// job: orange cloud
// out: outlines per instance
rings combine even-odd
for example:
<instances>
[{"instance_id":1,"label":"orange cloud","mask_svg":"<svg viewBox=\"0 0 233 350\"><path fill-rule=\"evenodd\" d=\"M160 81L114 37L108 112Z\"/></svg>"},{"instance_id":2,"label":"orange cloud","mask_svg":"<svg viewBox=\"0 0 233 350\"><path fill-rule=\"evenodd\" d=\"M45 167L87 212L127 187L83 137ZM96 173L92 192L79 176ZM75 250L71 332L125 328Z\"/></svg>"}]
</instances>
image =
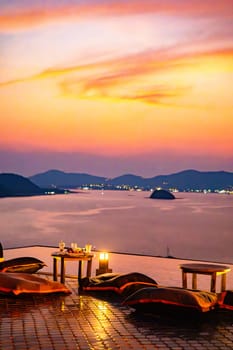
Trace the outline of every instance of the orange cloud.
<instances>
[{"instance_id":1,"label":"orange cloud","mask_svg":"<svg viewBox=\"0 0 233 350\"><path fill-rule=\"evenodd\" d=\"M143 91L136 91L133 95L132 93L126 94L120 96L120 99L125 100L123 99L130 100L138 101L142 102L155 105L167 105L171 107L172 103L164 102L164 100L176 97L182 94L189 89L182 89L175 87L170 87L170 90L168 90L168 86L155 86L153 87L149 87Z\"/></svg>"},{"instance_id":2,"label":"orange cloud","mask_svg":"<svg viewBox=\"0 0 233 350\"><path fill-rule=\"evenodd\" d=\"M50 68L32 76L20 79L12 80L0 83L0 86L3 86L17 83L39 79L54 78L58 78L63 76L72 75L76 73L86 73L86 76L91 76L91 79L95 80L96 71L99 71L99 83L103 85L108 85L109 82L118 80L119 78L124 79L129 79L140 74L144 74L149 73L153 70L158 70L168 68L168 61L172 65L176 55L177 54L170 49L164 50L152 50L108 60L107 61L93 62L86 64L69 66L67 67ZM172 59L168 57L173 57Z\"/></svg>"},{"instance_id":3,"label":"orange cloud","mask_svg":"<svg viewBox=\"0 0 233 350\"><path fill-rule=\"evenodd\" d=\"M106 99L129 100L133 100L151 104L162 104L163 99L170 98L183 94L187 91L187 87L181 87L171 82L168 87L160 84L150 85L138 82L138 78L142 77L146 79L151 76L162 71L167 71L183 65L188 65L188 63L183 61L173 53L168 50L150 50L142 53L131 55L118 59L69 68L58 70L50 70L41 74L40 77L57 76L63 75L64 79L60 84L64 95L67 96L89 99L98 98ZM82 72L81 76L78 74Z\"/></svg>"},{"instance_id":4,"label":"orange cloud","mask_svg":"<svg viewBox=\"0 0 233 350\"><path fill-rule=\"evenodd\" d=\"M171 80L164 85L160 83L145 83L139 81L141 77L147 81L152 76L157 77L161 72L166 73L176 70L181 71L188 68L191 70L198 67L199 63L211 57L211 60L223 58L225 59L233 57L233 50L229 49L223 50L215 50L211 52L191 54L191 53L180 54L168 50L160 51L151 51L125 57L121 59L98 63L94 63L83 67L87 74L81 77L72 68L72 76L69 69L61 71L68 73L64 80L60 84L64 95L67 96L89 99L95 98L125 100L133 100L151 104L160 104L171 105L167 102L174 97L185 95L191 88L191 86L182 85ZM78 71L82 71L81 66L77 66ZM233 70L232 64L229 70ZM62 72L58 70L58 75Z\"/></svg>"},{"instance_id":5,"label":"orange cloud","mask_svg":"<svg viewBox=\"0 0 233 350\"><path fill-rule=\"evenodd\" d=\"M183 83L170 80L160 82L161 73L169 74L175 71L182 73L183 70L198 70L200 64L211 58L211 64L222 59L225 63L224 69L229 66L229 71L233 71L233 63L227 65L227 62L232 62L233 54L233 49L229 48L220 50L215 49L204 52L202 51L193 53L188 50L184 52L177 50L177 47L161 50L151 50L119 58L75 66L50 69L44 71L31 77L0 83L0 87L17 83L43 79L55 79L55 81L60 87L64 97L68 97L86 99L105 99L128 100L140 101L144 103L170 105L173 98L179 96L185 95L193 87ZM210 64L208 69L215 69ZM156 77L157 83L153 82Z\"/></svg>"},{"instance_id":6,"label":"orange cloud","mask_svg":"<svg viewBox=\"0 0 233 350\"><path fill-rule=\"evenodd\" d=\"M185 16L200 16L206 17L218 15L218 17L231 18L233 17L232 6L232 0L196 0L192 2L191 1L173 0L143 0L145 1L137 0L129 1L123 0L110 0L106 2L85 0L84 4L69 2L68 0L66 4L59 5L56 1L53 6L44 4L37 3L28 7L11 6L9 10L2 11L0 15L0 31L14 30L36 26L50 22L62 21L63 20L67 21L71 18L78 20L88 19L88 17L111 16L117 16L152 13L161 13L170 15Z\"/></svg>"}]
</instances>

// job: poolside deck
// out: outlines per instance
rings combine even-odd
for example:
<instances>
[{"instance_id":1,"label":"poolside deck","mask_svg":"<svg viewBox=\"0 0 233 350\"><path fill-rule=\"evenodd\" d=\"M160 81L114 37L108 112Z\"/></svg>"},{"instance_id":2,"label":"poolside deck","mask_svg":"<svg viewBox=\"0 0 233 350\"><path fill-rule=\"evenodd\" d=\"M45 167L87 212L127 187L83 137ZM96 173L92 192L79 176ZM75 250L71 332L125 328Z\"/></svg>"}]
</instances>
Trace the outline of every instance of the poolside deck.
<instances>
[{"instance_id":1,"label":"poolside deck","mask_svg":"<svg viewBox=\"0 0 233 350\"><path fill-rule=\"evenodd\" d=\"M233 313L220 311L207 315L203 318L194 320L190 319L183 320L176 317L156 317L149 315L138 315L129 308L121 306L120 301L116 298L101 299L84 293L79 294L77 281L73 279L67 279L66 284L72 292L70 296L54 295L45 295L21 297L0 297L0 350L72 350L79 349L84 350L91 349L96 350L109 349L132 349L136 350L143 349L175 350L226 349L233 349Z\"/></svg>"}]
</instances>

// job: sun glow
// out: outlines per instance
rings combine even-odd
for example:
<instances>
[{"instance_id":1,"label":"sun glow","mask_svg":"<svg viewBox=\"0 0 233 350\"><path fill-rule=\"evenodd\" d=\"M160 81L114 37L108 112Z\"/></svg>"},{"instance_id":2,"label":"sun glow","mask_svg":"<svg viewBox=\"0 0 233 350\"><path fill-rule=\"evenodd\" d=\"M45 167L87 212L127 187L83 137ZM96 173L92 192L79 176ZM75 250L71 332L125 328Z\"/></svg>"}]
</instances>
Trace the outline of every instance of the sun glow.
<instances>
[{"instance_id":1,"label":"sun glow","mask_svg":"<svg viewBox=\"0 0 233 350\"><path fill-rule=\"evenodd\" d=\"M134 2L134 7L130 6L130 1L111 2L108 7L103 1L95 2L88 0L81 6L79 2L63 1L63 7L52 1L49 7L38 0L27 8L13 0L12 7L3 6L0 24L0 42L2 54L0 60L1 79L0 84L0 109L2 117L1 126L4 131L1 136L0 145L1 149L13 150L22 152L28 149L35 151L76 152L115 156L151 154L166 154L170 150L185 156L190 153L200 155L204 148L206 154L231 157L233 149L232 134L233 127L232 102L233 56L232 25L229 1L212 1L210 7L199 0L188 5L181 0L160 2L156 1Z\"/></svg>"}]
</instances>

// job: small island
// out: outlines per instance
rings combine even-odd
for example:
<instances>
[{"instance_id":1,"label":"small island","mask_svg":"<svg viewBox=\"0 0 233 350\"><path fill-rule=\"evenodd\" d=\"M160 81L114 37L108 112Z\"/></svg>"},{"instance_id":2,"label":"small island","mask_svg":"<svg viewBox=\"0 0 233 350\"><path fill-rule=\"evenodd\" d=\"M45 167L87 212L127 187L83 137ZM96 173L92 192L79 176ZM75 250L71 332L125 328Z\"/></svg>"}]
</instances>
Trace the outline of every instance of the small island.
<instances>
[{"instance_id":1,"label":"small island","mask_svg":"<svg viewBox=\"0 0 233 350\"><path fill-rule=\"evenodd\" d=\"M150 198L155 199L161 199L172 200L177 198L170 192L166 190L161 189L159 190L155 189L152 193L150 197Z\"/></svg>"}]
</instances>

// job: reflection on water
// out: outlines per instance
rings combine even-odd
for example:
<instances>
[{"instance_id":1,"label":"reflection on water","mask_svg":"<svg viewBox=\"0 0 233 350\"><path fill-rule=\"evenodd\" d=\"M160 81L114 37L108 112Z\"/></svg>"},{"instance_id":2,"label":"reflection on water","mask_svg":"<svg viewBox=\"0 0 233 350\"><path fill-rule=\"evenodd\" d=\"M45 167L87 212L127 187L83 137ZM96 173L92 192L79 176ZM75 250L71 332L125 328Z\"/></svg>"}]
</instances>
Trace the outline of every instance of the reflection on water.
<instances>
[{"instance_id":1,"label":"reflection on water","mask_svg":"<svg viewBox=\"0 0 233 350\"><path fill-rule=\"evenodd\" d=\"M233 201L233 195L176 193L177 200L173 201L154 200L149 198L150 192L104 191L103 195L100 191L89 191L89 192L66 195L42 197L6 198L0 200L1 224L1 241L5 248L29 245L49 245L56 246L62 238L69 246L71 242L76 242L80 246L90 243L99 250L104 250L160 256L166 255L168 247L171 255L185 259L189 258L222 262L233 262L232 250L233 242L233 221L232 217Z\"/></svg>"}]
</instances>

